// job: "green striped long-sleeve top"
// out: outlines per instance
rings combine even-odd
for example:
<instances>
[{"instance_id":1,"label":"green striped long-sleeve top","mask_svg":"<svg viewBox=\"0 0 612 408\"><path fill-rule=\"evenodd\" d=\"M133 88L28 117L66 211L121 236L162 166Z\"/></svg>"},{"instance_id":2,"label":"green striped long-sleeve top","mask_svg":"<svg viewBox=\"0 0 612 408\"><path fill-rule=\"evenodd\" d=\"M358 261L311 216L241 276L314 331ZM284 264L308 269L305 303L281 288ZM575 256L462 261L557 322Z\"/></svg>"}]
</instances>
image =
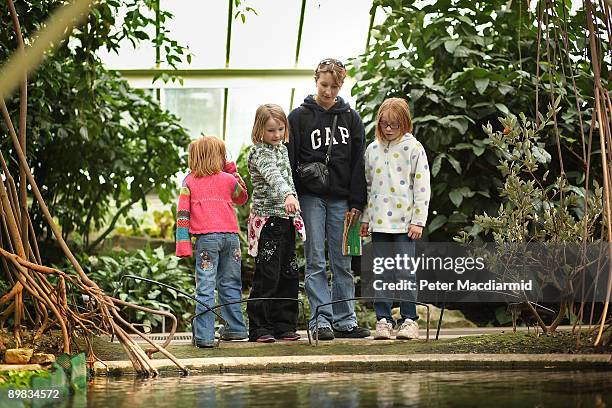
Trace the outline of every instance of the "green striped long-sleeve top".
<instances>
[{"instance_id":1,"label":"green striped long-sleeve top","mask_svg":"<svg viewBox=\"0 0 612 408\"><path fill-rule=\"evenodd\" d=\"M285 200L288 195L294 195L297 199L297 195L294 185L286 146L282 144L274 146L266 143L257 143L251 148L248 158L248 168L251 176L251 180L253 187L251 212L258 215L267 216L275 216L287 218L284 205Z\"/></svg>"}]
</instances>

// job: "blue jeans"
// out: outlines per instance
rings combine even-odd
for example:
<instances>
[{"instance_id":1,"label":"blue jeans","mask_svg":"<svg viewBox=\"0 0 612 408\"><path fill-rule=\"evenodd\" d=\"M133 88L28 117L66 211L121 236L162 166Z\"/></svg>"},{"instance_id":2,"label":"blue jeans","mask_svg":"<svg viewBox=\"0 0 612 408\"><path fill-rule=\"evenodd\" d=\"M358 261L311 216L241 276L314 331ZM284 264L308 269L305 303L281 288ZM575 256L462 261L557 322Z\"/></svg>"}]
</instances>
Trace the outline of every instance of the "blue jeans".
<instances>
[{"instance_id":1,"label":"blue jeans","mask_svg":"<svg viewBox=\"0 0 612 408\"><path fill-rule=\"evenodd\" d=\"M214 304L214 291L217 287L218 304L241 300L241 257L239 237L234 233L209 233L196 236L196 299L212 308ZM233 335L247 338L247 331L242 314L240 302L217 309L228 324L225 335ZM208 312L195 319L194 336L196 343L204 345L212 345L214 340L214 321L215 316L212 312ZM198 303L196 303L196 315L208 309Z\"/></svg>"},{"instance_id":2,"label":"blue jeans","mask_svg":"<svg viewBox=\"0 0 612 408\"><path fill-rule=\"evenodd\" d=\"M353 275L351 271L351 257L342 255L343 226L345 214L349 209L347 200L325 199L311 195L300 195L299 200L307 236L305 243L305 256L306 260L305 277L305 288L310 306L310 314L309 329L316 329L316 323L314 317L317 306L333 301L354 297L354 288ZM357 325L356 316L354 310L354 301L349 301L324 306L319 309L319 327L332 327L340 331L348 330ZM326 270L325 243L326 238L328 245L328 254L332 278L330 291Z\"/></svg>"},{"instance_id":3,"label":"blue jeans","mask_svg":"<svg viewBox=\"0 0 612 408\"><path fill-rule=\"evenodd\" d=\"M372 240L374 252L374 256L395 256L395 254L406 254L411 257L415 257L415 245L413 240L405 233L380 233L372 232ZM374 309L376 313L377 320L385 318L387 322L393 324L395 323L392 317L392 302L385 301L374 302ZM400 309L401 319L396 322L400 326L407 318L415 321L419 320L416 311L416 304L408 302L400 302ZM405 278L416 282L416 275L411 274ZM416 291L410 294L411 300L416 301Z\"/></svg>"}]
</instances>

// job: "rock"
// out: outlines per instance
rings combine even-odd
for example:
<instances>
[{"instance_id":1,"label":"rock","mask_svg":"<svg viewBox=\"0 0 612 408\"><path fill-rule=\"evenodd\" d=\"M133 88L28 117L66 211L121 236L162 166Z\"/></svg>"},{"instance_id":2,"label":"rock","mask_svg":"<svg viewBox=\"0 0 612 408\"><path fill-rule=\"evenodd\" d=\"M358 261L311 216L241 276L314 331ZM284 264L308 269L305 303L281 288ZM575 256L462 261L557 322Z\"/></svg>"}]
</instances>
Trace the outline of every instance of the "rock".
<instances>
[{"instance_id":1,"label":"rock","mask_svg":"<svg viewBox=\"0 0 612 408\"><path fill-rule=\"evenodd\" d=\"M30 359L30 364L49 364L55 362L56 360L55 356L52 354L38 353L34 353Z\"/></svg>"},{"instance_id":2,"label":"rock","mask_svg":"<svg viewBox=\"0 0 612 408\"><path fill-rule=\"evenodd\" d=\"M6 364L28 364L29 361L33 354L33 349L27 349L22 348L18 349L8 349L6 350L4 359Z\"/></svg>"},{"instance_id":3,"label":"rock","mask_svg":"<svg viewBox=\"0 0 612 408\"><path fill-rule=\"evenodd\" d=\"M446 309L444 312L441 328L464 328L477 327L477 325L471 321L465 318L462 312L458 310L452 310ZM430 328L436 328L440 317L441 309L435 306L430 304ZM417 305L417 313L419 316L419 327L424 328L426 327L427 310L425 306ZM396 320L400 318L399 308L394 308L392 311L392 317Z\"/></svg>"}]
</instances>

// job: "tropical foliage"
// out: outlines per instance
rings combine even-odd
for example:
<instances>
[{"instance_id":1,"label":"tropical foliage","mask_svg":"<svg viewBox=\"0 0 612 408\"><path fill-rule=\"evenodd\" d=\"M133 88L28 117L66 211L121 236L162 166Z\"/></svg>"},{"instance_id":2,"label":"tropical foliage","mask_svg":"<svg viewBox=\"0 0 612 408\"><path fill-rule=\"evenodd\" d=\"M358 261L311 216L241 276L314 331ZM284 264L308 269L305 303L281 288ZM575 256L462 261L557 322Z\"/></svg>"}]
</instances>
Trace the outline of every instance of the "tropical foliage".
<instances>
[{"instance_id":1,"label":"tropical foliage","mask_svg":"<svg viewBox=\"0 0 612 408\"><path fill-rule=\"evenodd\" d=\"M84 256L81 263L90 278L94 280L107 293L128 302L156 310L164 310L172 313L177 317L180 331L184 329L195 309L194 301L168 288L144 281L123 277L127 275L133 275L157 281L171 286L193 295L195 286L193 266L191 258L184 260L165 253L163 247L153 249L148 247L142 250L132 252L122 251L116 251L94 256ZM149 314L142 311L131 309L126 309L128 320L133 323L143 324L157 330L161 328L162 316Z\"/></svg>"},{"instance_id":2,"label":"tropical foliage","mask_svg":"<svg viewBox=\"0 0 612 408\"><path fill-rule=\"evenodd\" d=\"M431 166L433 195L427 232L430 240L448 240L462 230L474 236L482 231L480 225L469 225L476 214L494 214L502 200L497 191L504 185L503 176L497 166L502 157L498 150L489 148L490 141L482 128L490 123L496 131L503 128L497 117L523 111L530 121L539 122L538 110L543 113L558 95L562 98L555 118L557 125L542 130L543 149L551 153L550 178L555 179L561 172L559 154L556 147L557 130L564 159L564 171L569 181L576 185L584 183L586 164L583 160L584 135L588 134L592 110L584 107L592 105L593 85L589 62L585 53L584 12L570 13L571 2L555 2L544 14L542 1L533 12L529 11L525 1L501 1L474 2L467 0L440 0L433 2L421 2L394 0L376 0L373 7L385 16L384 22L373 27L369 50L353 60L351 72L358 81L353 91L365 123L369 139L373 137L376 111L385 98L396 96L408 99L413 113L414 135L425 145ZM541 25L537 25L536 12L546 16ZM567 39L562 33L554 27L566 27ZM594 167L591 174L598 174Z\"/></svg>"},{"instance_id":3,"label":"tropical foliage","mask_svg":"<svg viewBox=\"0 0 612 408\"><path fill-rule=\"evenodd\" d=\"M149 40L164 51L160 57L171 67L190 57L187 50L170 38L164 24L171 15L163 10L159 14L159 29L155 35L155 1L105 0L98 3L85 24L55 50L30 78L28 89L27 153L31 167L51 212L58 219L65 237L74 232L82 235L88 247L88 234L110 224L109 231L119 217L138 201L146 208L145 194L156 191L164 203L170 202L176 188L171 178L186 164L181 152L190 139L175 116L161 109L156 100L141 90L135 90L115 72L105 69L96 53L102 49L117 51L121 40L127 39L135 44ZM31 38L51 13L66 1L22 1L15 2L24 38ZM15 48L16 40L10 17L0 20L0 55L10 55ZM38 206L33 205L31 211L34 227L40 237L45 233L43 218ZM13 120L17 124L19 92L7 101ZM5 17L9 14L3 2L0 9ZM6 137L2 147L12 153Z\"/></svg>"}]
</instances>

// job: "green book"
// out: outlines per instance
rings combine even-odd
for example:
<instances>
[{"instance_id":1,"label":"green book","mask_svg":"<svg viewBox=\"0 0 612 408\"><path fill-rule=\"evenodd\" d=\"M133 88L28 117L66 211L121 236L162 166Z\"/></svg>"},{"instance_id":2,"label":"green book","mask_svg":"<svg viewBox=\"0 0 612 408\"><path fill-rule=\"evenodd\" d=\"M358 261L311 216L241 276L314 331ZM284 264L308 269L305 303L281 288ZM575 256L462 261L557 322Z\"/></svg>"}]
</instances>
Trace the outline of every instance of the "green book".
<instances>
[{"instance_id":1,"label":"green book","mask_svg":"<svg viewBox=\"0 0 612 408\"><path fill-rule=\"evenodd\" d=\"M351 226L352 217L353 219L352 213L347 212L345 216L344 224L343 239L343 246L342 251L345 256L362 256L362 241L360 235L360 223L358 219L354 226Z\"/></svg>"}]
</instances>

